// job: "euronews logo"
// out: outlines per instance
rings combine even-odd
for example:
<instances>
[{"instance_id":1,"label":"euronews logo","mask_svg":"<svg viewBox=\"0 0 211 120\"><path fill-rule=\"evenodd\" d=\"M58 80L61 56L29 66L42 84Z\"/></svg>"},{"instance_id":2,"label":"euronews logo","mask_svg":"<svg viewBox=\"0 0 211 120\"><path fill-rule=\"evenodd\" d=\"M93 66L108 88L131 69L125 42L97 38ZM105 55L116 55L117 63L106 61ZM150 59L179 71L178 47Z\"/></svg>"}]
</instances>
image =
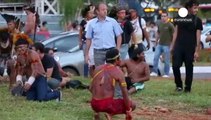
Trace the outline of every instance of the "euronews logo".
<instances>
[{"instance_id":1,"label":"euronews logo","mask_svg":"<svg viewBox=\"0 0 211 120\"><path fill-rule=\"evenodd\" d=\"M192 18L187 18L188 12L189 11L185 8L183 7L179 9L178 12L179 17L178 18L174 18L174 22L192 22Z\"/></svg>"}]
</instances>

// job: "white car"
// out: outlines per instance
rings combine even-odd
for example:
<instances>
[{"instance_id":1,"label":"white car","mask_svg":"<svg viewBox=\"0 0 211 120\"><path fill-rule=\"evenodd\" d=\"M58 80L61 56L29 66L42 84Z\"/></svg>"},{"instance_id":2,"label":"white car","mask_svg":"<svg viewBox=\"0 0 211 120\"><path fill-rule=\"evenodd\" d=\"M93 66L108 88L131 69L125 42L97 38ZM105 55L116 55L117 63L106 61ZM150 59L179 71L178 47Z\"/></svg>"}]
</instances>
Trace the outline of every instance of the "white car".
<instances>
[{"instance_id":1,"label":"white car","mask_svg":"<svg viewBox=\"0 0 211 120\"><path fill-rule=\"evenodd\" d=\"M83 75L83 68L84 60L83 51L79 49L78 40L79 35L80 34L71 32L72 33L63 34L56 36L42 42L45 46L46 47L52 48L56 50L57 51L55 54L55 59L59 62L61 66L64 71L69 72L77 76Z\"/></svg>"},{"instance_id":2,"label":"white car","mask_svg":"<svg viewBox=\"0 0 211 120\"><path fill-rule=\"evenodd\" d=\"M55 52L55 57L61 65L63 69L64 70L78 76L83 75L83 68L84 60L83 51L79 49L78 42L78 33L74 33L70 32L70 33L61 34L55 37L49 39L43 42L46 48L47 47L53 48L57 50L56 54ZM154 53L152 49L152 48L146 51L145 52L145 57L146 61L149 65L151 70L152 70L153 65ZM163 75L163 61L162 63L160 59L159 61L158 68L158 73L159 75Z\"/></svg>"},{"instance_id":3,"label":"white car","mask_svg":"<svg viewBox=\"0 0 211 120\"><path fill-rule=\"evenodd\" d=\"M201 34L201 44L200 42L201 46L201 49L211 48L211 43L210 42L206 42L206 38L208 34L209 35L211 32L211 26L205 26L202 31Z\"/></svg>"}]
</instances>

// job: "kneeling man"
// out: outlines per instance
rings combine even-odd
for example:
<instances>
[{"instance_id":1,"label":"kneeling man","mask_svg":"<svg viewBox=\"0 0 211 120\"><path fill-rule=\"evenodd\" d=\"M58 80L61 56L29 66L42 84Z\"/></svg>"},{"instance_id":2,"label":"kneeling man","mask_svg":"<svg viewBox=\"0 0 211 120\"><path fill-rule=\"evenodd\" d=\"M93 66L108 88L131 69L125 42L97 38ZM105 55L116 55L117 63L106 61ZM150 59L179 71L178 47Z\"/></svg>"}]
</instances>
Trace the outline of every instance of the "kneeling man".
<instances>
[{"instance_id":1,"label":"kneeling man","mask_svg":"<svg viewBox=\"0 0 211 120\"><path fill-rule=\"evenodd\" d=\"M135 108L135 104L129 99L127 89L127 85L125 81L124 75L120 68L118 68L119 59L120 57L119 53L117 49L113 49L106 52L106 64L104 65L98 66L95 70L93 77L93 80L90 86L90 90L92 94L91 106L95 113L95 120L99 120L99 112L103 112L107 113L107 119L110 120L113 115L120 114L126 114L126 120L131 120L132 118L131 113ZM122 92L123 98L119 99L114 99L115 89L117 83L120 87Z\"/></svg>"},{"instance_id":2,"label":"kneeling man","mask_svg":"<svg viewBox=\"0 0 211 120\"><path fill-rule=\"evenodd\" d=\"M30 50L29 47L29 42L30 38L24 34L18 34L16 37L15 45L15 49L17 53L17 62L15 67L17 72L16 81L17 86L21 85L24 86L24 89L26 93L26 98L29 100L46 101L48 100L60 98L60 92L55 90L56 91L48 91L47 86L46 74L38 54L33 50ZM22 77L25 75L27 79L27 80L25 83L23 82Z\"/></svg>"}]
</instances>

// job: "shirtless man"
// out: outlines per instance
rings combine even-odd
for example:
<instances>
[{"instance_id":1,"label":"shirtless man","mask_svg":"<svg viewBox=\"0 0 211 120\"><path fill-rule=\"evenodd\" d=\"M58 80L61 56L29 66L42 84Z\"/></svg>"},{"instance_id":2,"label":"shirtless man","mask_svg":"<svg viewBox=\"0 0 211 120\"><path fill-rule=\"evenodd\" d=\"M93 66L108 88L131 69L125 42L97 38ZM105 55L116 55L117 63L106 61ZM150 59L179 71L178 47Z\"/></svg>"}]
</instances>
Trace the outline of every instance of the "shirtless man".
<instances>
[{"instance_id":1,"label":"shirtless man","mask_svg":"<svg viewBox=\"0 0 211 120\"><path fill-rule=\"evenodd\" d=\"M129 94L131 94L135 92L144 88L144 82L149 80L150 78L150 71L149 66L145 61L144 55L143 48L138 48L140 49L135 49L134 48L133 53L130 57L130 59L122 61L121 62L120 66L122 67L126 67L127 69L128 77L126 77L127 86Z\"/></svg>"},{"instance_id":2,"label":"shirtless man","mask_svg":"<svg viewBox=\"0 0 211 120\"><path fill-rule=\"evenodd\" d=\"M16 81L17 86L22 85L24 86L24 89L26 93L26 96L27 100L47 101L47 100L56 99L60 99L60 92L55 90L56 91L48 91L47 88L47 82L45 72L42 64L38 54L35 51L28 49L29 41L30 40L29 37L24 34L18 34L16 37L15 45L15 49L17 53L17 60L16 67L15 67L17 72ZM22 77L25 75L27 79L27 80L25 83L23 82Z\"/></svg>"},{"instance_id":3,"label":"shirtless man","mask_svg":"<svg viewBox=\"0 0 211 120\"><path fill-rule=\"evenodd\" d=\"M20 30L20 19L12 15L5 14L1 14L1 15L5 20L7 23L7 27L1 28L0 29L0 60L2 64L3 62L3 66L0 66L4 68L4 73L3 75L5 76L9 75L10 82L9 87L9 89L11 89L15 82L15 78L14 65L15 61L16 60L12 59L14 54L14 48L13 41L13 37L16 36L17 32L18 34Z\"/></svg>"},{"instance_id":4,"label":"shirtless man","mask_svg":"<svg viewBox=\"0 0 211 120\"><path fill-rule=\"evenodd\" d=\"M25 29L24 33L28 35L31 39L33 38L34 40L34 34L36 34L36 29L34 28L38 26L36 25L38 25L40 21L39 16L35 11L35 9L30 6L25 6L24 8L24 12L25 11L27 15L26 20Z\"/></svg>"},{"instance_id":5,"label":"shirtless man","mask_svg":"<svg viewBox=\"0 0 211 120\"><path fill-rule=\"evenodd\" d=\"M112 116L118 114L126 114L126 120L132 120L132 116L131 113L135 108L135 104L129 99L127 91L127 85L125 81L123 72L117 66L120 61L119 60L120 55L117 49L113 49L106 52L106 63L108 64L102 65L97 67L94 73L93 80L90 86L90 90L92 94L91 106L95 113L95 120L99 120L99 112L105 112L107 117L107 120L111 120ZM120 87L123 95L123 98L119 99L114 99L115 89L115 84L119 84Z\"/></svg>"}]
</instances>

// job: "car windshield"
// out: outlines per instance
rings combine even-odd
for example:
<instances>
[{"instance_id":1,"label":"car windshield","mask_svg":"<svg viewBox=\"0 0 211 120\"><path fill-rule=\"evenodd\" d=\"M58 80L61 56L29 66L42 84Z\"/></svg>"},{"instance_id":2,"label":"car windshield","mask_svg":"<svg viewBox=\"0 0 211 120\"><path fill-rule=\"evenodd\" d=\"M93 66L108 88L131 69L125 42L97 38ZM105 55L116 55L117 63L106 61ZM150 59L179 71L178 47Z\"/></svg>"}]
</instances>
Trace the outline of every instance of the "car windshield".
<instances>
[{"instance_id":1,"label":"car windshield","mask_svg":"<svg viewBox=\"0 0 211 120\"><path fill-rule=\"evenodd\" d=\"M66 36L63 36L58 38L51 42L50 42L44 46L56 49L58 51L65 52L72 51L72 48L73 50L76 46L77 48L78 42L78 35L70 35Z\"/></svg>"}]
</instances>

